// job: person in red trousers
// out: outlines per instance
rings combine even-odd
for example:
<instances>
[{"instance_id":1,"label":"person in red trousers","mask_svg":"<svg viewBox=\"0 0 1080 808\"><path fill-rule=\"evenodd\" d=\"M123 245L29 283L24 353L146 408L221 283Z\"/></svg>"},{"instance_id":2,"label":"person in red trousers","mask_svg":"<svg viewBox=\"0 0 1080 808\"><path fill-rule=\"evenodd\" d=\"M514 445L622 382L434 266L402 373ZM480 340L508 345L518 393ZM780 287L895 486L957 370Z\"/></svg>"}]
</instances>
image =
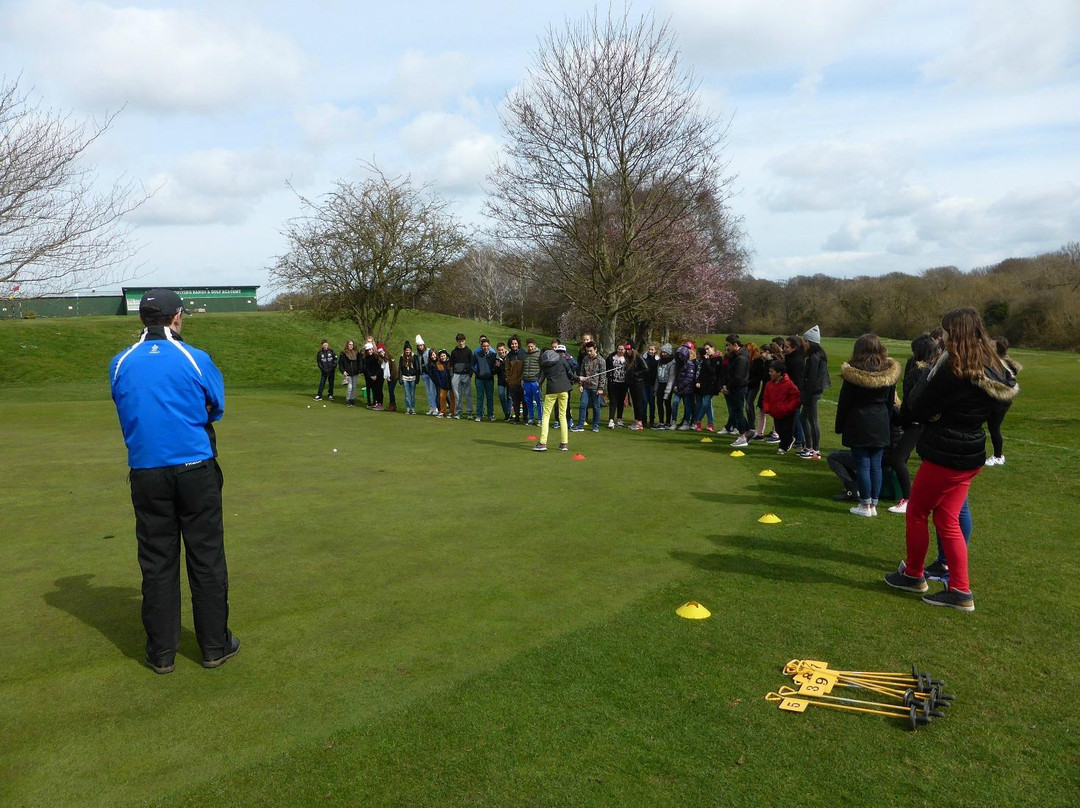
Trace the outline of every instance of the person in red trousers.
<instances>
[{"instance_id":1,"label":"person in red trousers","mask_svg":"<svg viewBox=\"0 0 1080 808\"><path fill-rule=\"evenodd\" d=\"M971 483L986 462L984 424L1018 395L1019 387L1012 371L1001 361L976 309L963 307L946 313L942 319L945 352L918 380L903 403L901 418L924 425L916 449L923 461L914 479L906 513L906 557L897 570L885 575L886 584L909 592L928 593L923 564L929 543L928 522L931 516L944 550L950 575L945 590L923 596L924 603L973 612L974 600L968 577L967 547L957 519Z\"/></svg>"}]
</instances>

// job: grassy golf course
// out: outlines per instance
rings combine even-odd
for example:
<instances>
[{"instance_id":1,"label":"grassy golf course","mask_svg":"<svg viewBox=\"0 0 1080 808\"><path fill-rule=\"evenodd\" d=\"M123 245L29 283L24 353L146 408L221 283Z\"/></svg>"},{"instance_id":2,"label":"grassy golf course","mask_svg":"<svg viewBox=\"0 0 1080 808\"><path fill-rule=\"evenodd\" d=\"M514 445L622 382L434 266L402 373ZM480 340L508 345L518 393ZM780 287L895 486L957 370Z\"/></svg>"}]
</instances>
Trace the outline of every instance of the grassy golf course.
<instances>
[{"instance_id":1,"label":"grassy golf course","mask_svg":"<svg viewBox=\"0 0 1080 808\"><path fill-rule=\"evenodd\" d=\"M903 516L857 519L830 498L840 487L826 466L754 445L736 459L724 438L703 444L699 433L603 431L571 435L571 453L532 453L529 427L442 420L313 402L317 342L327 336L336 351L355 330L282 313L190 316L183 337L212 353L227 378L227 410L219 428L233 629L244 645L239 655L218 670L202 670L185 594L182 646L173 675L156 676L144 667L138 572L124 447L105 376L108 359L138 335L134 317L0 322L0 439L5 450L0 501L0 806L738 806L747 805L1064 806L1080 804L1078 504L1080 493L1080 355L1017 350L1023 392L1004 423L1006 466L984 469L972 486L971 574L977 612L936 609L881 582L903 555ZM779 670L791 658L823 659L840 668L931 671L957 698L947 715L912 733L899 719L812 708L802 715L781 712L763 696L790 682ZM420 331L430 347L450 347L455 331L506 339L508 328L406 311L391 351ZM840 446L831 428L841 364L852 341L826 338L834 384L822 404L825 451ZM674 610L691 599L712 610L707 620L681 620ZM888 343L895 356L906 357L906 343ZM757 523L769 511L782 523Z\"/></svg>"}]
</instances>

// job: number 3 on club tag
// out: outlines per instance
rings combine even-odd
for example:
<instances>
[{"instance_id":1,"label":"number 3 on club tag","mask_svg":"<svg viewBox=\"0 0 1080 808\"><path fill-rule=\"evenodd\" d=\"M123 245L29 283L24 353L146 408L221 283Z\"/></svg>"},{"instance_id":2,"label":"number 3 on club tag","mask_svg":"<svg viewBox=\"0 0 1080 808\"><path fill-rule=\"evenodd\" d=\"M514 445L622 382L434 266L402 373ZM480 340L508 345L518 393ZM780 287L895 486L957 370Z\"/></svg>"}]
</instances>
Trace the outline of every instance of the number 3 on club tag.
<instances>
[{"instance_id":1,"label":"number 3 on club tag","mask_svg":"<svg viewBox=\"0 0 1080 808\"><path fill-rule=\"evenodd\" d=\"M779 705L779 709L787 711L796 712L800 713L805 711L808 705L808 701L789 698L784 698Z\"/></svg>"}]
</instances>

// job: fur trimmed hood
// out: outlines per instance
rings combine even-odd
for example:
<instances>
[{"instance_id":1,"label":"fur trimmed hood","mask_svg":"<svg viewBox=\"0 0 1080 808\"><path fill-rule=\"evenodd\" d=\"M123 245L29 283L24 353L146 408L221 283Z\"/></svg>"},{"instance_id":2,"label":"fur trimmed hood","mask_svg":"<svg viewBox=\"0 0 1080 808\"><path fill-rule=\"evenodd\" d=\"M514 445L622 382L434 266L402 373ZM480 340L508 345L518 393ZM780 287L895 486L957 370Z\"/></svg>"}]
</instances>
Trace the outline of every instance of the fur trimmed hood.
<instances>
[{"instance_id":1,"label":"fur trimmed hood","mask_svg":"<svg viewBox=\"0 0 1080 808\"><path fill-rule=\"evenodd\" d=\"M885 367L878 371L868 371L854 367L847 362L843 363L841 367L841 375L844 380L856 386L874 389L888 387L897 383L901 376L902 370L898 362L889 356Z\"/></svg>"},{"instance_id":2,"label":"fur trimmed hood","mask_svg":"<svg viewBox=\"0 0 1080 808\"><path fill-rule=\"evenodd\" d=\"M1016 363L1011 360L1005 363L1005 372L1003 376L989 367L984 368L983 374L979 378L971 380L973 384L993 399L1003 402L1011 402L1019 394L1020 390L1013 367ZM940 356L930 374L932 376L948 366L949 353L945 351Z\"/></svg>"},{"instance_id":3,"label":"fur trimmed hood","mask_svg":"<svg viewBox=\"0 0 1080 808\"><path fill-rule=\"evenodd\" d=\"M1011 372L1015 377L1023 370L1023 366L1017 361L1007 354L1004 356L1000 357L1003 363Z\"/></svg>"}]
</instances>

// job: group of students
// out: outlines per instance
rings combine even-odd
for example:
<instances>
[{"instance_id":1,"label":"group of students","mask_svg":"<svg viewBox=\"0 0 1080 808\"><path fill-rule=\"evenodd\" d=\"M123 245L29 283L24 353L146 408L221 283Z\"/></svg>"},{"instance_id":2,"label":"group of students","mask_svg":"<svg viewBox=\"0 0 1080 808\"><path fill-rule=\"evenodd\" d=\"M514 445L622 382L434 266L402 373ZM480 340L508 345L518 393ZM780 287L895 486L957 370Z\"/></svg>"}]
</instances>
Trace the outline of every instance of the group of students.
<instances>
[{"instance_id":1,"label":"group of students","mask_svg":"<svg viewBox=\"0 0 1080 808\"><path fill-rule=\"evenodd\" d=\"M326 386L332 401L335 374L341 371L349 406L354 406L362 378L369 408L383 410L383 386L389 384L389 409L396 409L395 386L404 386L406 414L415 414L416 386L422 379L431 416L495 421L494 392L498 391L504 421L543 426L535 451L546 452L550 422L561 430L559 450L568 450L568 432L599 431L606 403L610 430L623 426L628 402L634 415L630 429L716 430L712 397L723 394L728 415L722 432L736 436L733 446L744 447L757 440L778 445L777 453L796 452L802 459L821 460L818 403L831 383L817 325L801 336L777 337L761 348L729 333L721 354L712 343L650 344L643 354L625 342L605 357L588 333L576 361L557 340L543 351L531 337L523 346L516 334L493 347L483 334L475 351L459 332L454 350L429 350L418 333L415 352L408 341L396 360L369 336L361 353L351 339L337 356L324 340L315 358L322 375L315 399L320 399ZM981 467L1004 464L1000 425L1018 391L1019 364L1009 357L1006 339L991 340L976 310L963 307L946 313L939 328L912 341L912 356L903 371L876 334L864 334L855 341L851 357L843 365L834 428L847 450L829 453L828 463L846 484L838 499L858 499L849 512L860 517L876 517L885 463L895 471L901 495L892 512L905 515L907 552L898 569L884 577L890 586L917 593L928 593L927 579L944 581L946 589L922 598L930 604L968 611L975 609L967 572L967 547L972 523L966 492ZM938 558L925 568L931 513L938 538ZM906 466L913 450L923 459L912 483ZM569 394L576 385L580 394L577 422L570 414ZM986 456L984 424L990 429L994 454Z\"/></svg>"},{"instance_id":2,"label":"group of students","mask_svg":"<svg viewBox=\"0 0 1080 808\"><path fill-rule=\"evenodd\" d=\"M976 310L966 307L946 313L939 328L912 341L912 356L903 372L876 335L867 333L856 340L851 358L840 368L843 382L838 399L835 429L854 462L854 480L837 452L830 454L829 465L856 487L842 496L857 496L859 502L849 510L859 517L876 517L882 482L883 461L895 471L901 491L901 500L888 510L905 515L906 556L895 571L884 576L888 586L924 595L925 603L973 612L975 604L969 581L967 548L973 527L967 496L972 480L983 467L1004 464L1000 425L1020 389L1016 379L1022 367L1009 356L1006 339L991 340ZM938 540L937 558L926 566L931 515ZM922 460L911 483L906 464L914 448ZM944 582L945 589L929 594L927 579ZM990 431L994 454L987 457L984 423ZM896 393L900 382L903 400Z\"/></svg>"}]
</instances>

